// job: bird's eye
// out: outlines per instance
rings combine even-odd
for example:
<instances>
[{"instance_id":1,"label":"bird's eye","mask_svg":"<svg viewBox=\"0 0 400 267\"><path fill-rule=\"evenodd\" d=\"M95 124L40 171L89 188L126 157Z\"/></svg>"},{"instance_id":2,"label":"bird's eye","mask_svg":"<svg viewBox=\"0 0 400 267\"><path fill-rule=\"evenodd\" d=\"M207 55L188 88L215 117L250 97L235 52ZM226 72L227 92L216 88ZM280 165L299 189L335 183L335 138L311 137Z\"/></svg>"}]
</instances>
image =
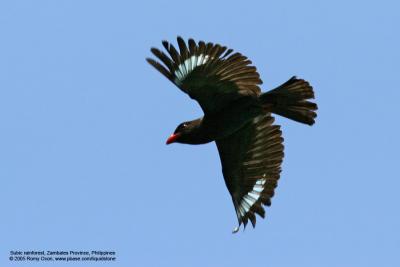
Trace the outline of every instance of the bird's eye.
<instances>
[{"instance_id":1,"label":"bird's eye","mask_svg":"<svg viewBox=\"0 0 400 267\"><path fill-rule=\"evenodd\" d=\"M183 128L186 128L187 126L186 122L185 124L184 122L182 125Z\"/></svg>"}]
</instances>

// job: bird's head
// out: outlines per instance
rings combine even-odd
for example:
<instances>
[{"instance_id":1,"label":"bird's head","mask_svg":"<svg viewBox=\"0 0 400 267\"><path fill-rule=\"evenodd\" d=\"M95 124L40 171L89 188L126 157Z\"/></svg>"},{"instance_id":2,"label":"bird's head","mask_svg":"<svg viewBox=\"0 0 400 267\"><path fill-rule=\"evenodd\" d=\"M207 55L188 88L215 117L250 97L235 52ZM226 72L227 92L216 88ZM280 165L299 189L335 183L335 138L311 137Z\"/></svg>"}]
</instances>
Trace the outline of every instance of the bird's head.
<instances>
[{"instance_id":1,"label":"bird's head","mask_svg":"<svg viewBox=\"0 0 400 267\"><path fill-rule=\"evenodd\" d=\"M199 127L201 123L201 119L196 119L198 120L188 121L184 122L178 125L173 134L167 139L166 143L167 145L173 143L177 142L178 143L183 143L190 144L194 142L196 138L195 138L198 133Z\"/></svg>"}]
</instances>

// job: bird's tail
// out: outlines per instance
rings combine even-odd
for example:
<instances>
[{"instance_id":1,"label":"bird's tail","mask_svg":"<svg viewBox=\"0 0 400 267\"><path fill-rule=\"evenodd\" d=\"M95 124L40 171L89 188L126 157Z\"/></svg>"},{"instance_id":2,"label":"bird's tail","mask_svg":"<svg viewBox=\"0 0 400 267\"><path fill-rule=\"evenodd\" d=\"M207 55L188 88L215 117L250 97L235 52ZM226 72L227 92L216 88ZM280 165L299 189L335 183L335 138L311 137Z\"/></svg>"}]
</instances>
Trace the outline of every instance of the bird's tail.
<instances>
[{"instance_id":1,"label":"bird's tail","mask_svg":"<svg viewBox=\"0 0 400 267\"><path fill-rule=\"evenodd\" d=\"M296 121L302 123L310 125L315 123L317 104L307 101L307 99L314 99L314 94L313 89L308 82L302 79L297 79L294 75L291 79L274 89L261 95L260 99L266 110L270 111L274 113Z\"/></svg>"}]
</instances>

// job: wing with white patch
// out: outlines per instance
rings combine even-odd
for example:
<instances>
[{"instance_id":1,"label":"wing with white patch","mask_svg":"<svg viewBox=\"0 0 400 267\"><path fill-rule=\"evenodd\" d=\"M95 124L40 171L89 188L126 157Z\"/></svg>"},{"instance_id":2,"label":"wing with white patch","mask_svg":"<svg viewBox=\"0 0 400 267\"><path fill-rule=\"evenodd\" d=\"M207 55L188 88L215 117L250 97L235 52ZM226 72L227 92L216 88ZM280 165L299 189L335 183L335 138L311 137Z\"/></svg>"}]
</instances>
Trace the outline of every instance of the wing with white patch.
<instances>
[{"instance_id":1,"label":"wing with white patch","mask_svg":"<svg viewBox=\"0 0 400 267\"><path fill-rule=\"evenodd\" d=\"M274 118L269 113L258 116L241 129L229 137L216 141L221 160L224 178L228 189L232 197L239 223L239 227L243 223L245 227L249 219L255 227L256 220L255 213L264 218L266 212L261 204L269 206L279 179L281 170L281 164L284 156L283 149L283 139L281 136L280 126L272 125Z\"/></svg>"},{"instance_id":2,"label":"wing with white patch","mask_svg":"<svg viewBox=\"0 0 400 267\"><path fill-rule=\"evenodd\" d=\"M218 44L201 42L196 43L193 39L189 39L188 44L180 37L178 37L179 53L174 46L166 41L162 42L169 55L166 54L156 48L151 49L152 53L157 57L160 62L147 58L148 62L182 90L199 103L205 113L212 113L224 108L229 103L243 96L253 95L258 96L261 91L258 85L262 83L258 73L254 66L250 66L251 61L239 53L231 53L234 51Z\"/></svg>"}]
</instances>

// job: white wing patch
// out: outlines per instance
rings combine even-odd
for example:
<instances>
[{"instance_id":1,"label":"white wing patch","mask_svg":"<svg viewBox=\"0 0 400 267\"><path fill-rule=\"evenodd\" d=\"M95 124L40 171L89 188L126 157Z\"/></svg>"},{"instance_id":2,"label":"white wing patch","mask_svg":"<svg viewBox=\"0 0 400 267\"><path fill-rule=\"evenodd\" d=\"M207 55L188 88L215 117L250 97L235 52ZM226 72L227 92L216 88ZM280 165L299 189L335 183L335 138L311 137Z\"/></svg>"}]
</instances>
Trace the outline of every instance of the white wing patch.
<instances>
[{"instance_id":1,"label":"white wing patch","mask_svg":"<svg viewBox=\"0 0 400 267\"><path fill-rule=\"evenodd\" d=\"M262 178L258 179L253 187L252 191L248 192L242 199L238 208L237 213L238 217L243 217L257 201L260 197L265 185L266 182L265 173Z\"/></svg>"},{"instance_id":2,"label":"white wing patch","mask_svg":"<svg viewBox=\"0 0 400 267\"><path fill-rule=\"evenodd\" d=\"M203 65L209 61L210 57L207 55L199 54L201 55L194 55L184 61L183 63L179 65L177 70L174 72L175 76L176 76L175 81L177 84L181 84L188 74L193 71L196 67Z\"/></svg>"}]
</instances>

